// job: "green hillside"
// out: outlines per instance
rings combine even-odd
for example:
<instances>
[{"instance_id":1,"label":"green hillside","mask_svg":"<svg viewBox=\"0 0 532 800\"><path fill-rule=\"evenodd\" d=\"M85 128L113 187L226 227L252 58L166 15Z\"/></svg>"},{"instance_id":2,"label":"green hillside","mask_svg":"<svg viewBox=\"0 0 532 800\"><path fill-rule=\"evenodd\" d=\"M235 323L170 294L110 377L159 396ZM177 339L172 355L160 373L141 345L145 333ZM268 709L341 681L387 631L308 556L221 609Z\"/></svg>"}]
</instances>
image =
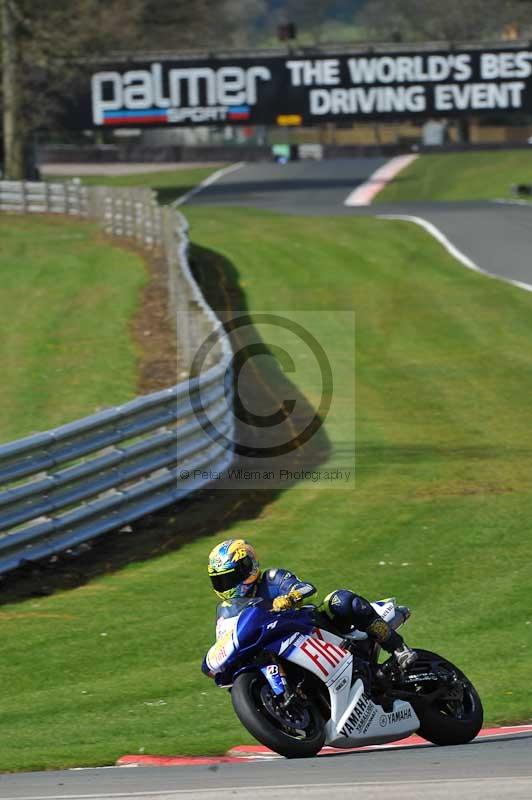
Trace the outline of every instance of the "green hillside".
<instances>
[{"instance_id":1,"label":"green hillside","mask_svg":"<svg viewBox=\"0 0 532 800\"><path fill-rule=\"evenodd\" d=\"M375 203L390 203L432 201L453 201L506 199L511 198L511 186L521 183L532 183L532 150L520 150L427 154L424 154L398 175L376 198Z\"/></svg>"},{"instance_id":2,"label":"green hillside","mask_svg":"<svg viewBox=\"0 0 532 800\"><path fill-rule=\"evenodd\" d=\"M124 753L218 753L250 739L235 718L228 695L199 673L202 656L213 637L214 600L205 570L209 548L226 536L246 536L255 543L264 566L287 566L318 585L320 594L347 585L373 598L395 595L414 610L405 634L409 643L442 652L470 674L484 699L488 723L532 719L530 679L532 623L526 602L532 577L529 554L532 446L528 388L532 389L532 296L462 268L431 238L410 224L365 218L297 218L244 209L189 208L196 266L211 301L222 305L243 294L251 311L309 310L323 314L311 331L319 339L339 309L356 310L356 395L357 481L347 490L309 482L268 494L207 491L202 498L143 524L161 540L159 557L136 563L71 591L2 607L0 621L3 654L0 675L3 687L0 770L108 764ZM349 372L336 388L335 406L317 443L320 466L334 463L352 417ZM292 376L294 393L313 394L311 371L303 361ZM352 331L337 324L335 349L350 352Z\"/></svg>"},{"instance_id":3,"label":"green hillside","mask_svg":"<svg viewBox=\"0 0 532 800\"><path fill-rule=\"evenodd\" d=\"M68 422L106 406L120 403L135 396L137 384L137 351L128 328L136 310L142 288L148 278L145 266L137 254L111 243L99 231L96 225L68 220L39 217L23 217L3 214L0 218L0 361L2 368L0 415L0 442L6 441Z\"/></svg>"}]
</instances>

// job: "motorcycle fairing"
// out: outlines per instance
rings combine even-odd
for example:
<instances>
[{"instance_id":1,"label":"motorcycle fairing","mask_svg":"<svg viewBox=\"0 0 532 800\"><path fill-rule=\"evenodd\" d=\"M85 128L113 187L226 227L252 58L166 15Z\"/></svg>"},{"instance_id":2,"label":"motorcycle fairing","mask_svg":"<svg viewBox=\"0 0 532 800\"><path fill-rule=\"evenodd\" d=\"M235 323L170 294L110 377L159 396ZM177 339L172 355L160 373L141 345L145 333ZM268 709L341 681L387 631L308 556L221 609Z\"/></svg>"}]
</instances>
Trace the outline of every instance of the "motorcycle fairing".
<instances>
[{"instance_id":1,"label":"motorcycle fairing","mask_svg":"<svg viewBox=\"0 0 532 800\"><path fill-rule=\"evenodd\" d=\"M342 647L342 639L329 631L317 628L308 636L297 635L288 645L285 641L271 644L269 649L282 655L286 659L311 672L324 682L330 692L331 716L326 725L326 743L337 748L348 748L364 744L382 743L406 737L419 728L419 720L409 702L399 700L395 701L391 712L385 712L381 705L375 704L365 693L363 682L359 677L352 686L353 655Z\"/></svg>"},{"instance_id":2,"label":"motorcycle fairing","mask_svg":"<svg viewBox=\"0 0 532 800\"><path fill-rule=\"evenodd\" d=\"M410 703L403 700L395 700L391 712L385 712L382 706L375 703L366 694L363 682L359 677L350 689L345 710L339 718L331 713L331 718L326 725L326 744L340 749L399 740L408 736L419 728L420 722ZM333 684L329 689L332 699L336 688Z\"/></svg>"},{"instance_id":3,"label":"motorcycle fairing","mask_svg":"<svg viewBox=\"0 0 532 800\"><path fill-rule=\"evenodd\" d=\"M335 634L315 626L312 615L301 610L272 616L257 606L234 618L234 625L228 627L207 654L207 665L216 674L228 669L248 652L252 654L259 650L276 654L312 673L328 687L332 715L326 725L326 743L337 748L349 748L355 746L393 741L408 736L418 728L420 723L410 703L396 699L390 712L386 712L365 694L363 681L359 678L352 684L353 655L342 646L343 640ZM275 694L280 693L281 683L271 664L264 667L263 673ZM394 615L395 601L389 600L373 604L380 615L390 620ZM256 669L256 665L246 665L236 671L235 676L242 671ZM299 630L293 630L296 623Z\"/></svg>"},{"instance_id":4,"label":"motorcycle fairing","mask_svg":"<svg viewBox=\"0 0 532 800\"><path fill-rule=\"evenodd\" d=\"M242 656L247 649L262 644L272 650L271 642L280 635L284 637L281 645L276 652L280 655L285 656L292 651L294 642L303 642L298 638L311 632L314 626L311 613L305 615L305 610L284 613L269 621L269 612L260 607L262 600L243 601L239 614L217 622L217 640L207 653L206 661L213 674L229 667L239 650ZM390 621L395 611L395 600L392 598L371 604L384 619ZM366 639L367 635L360 631L354 631L349 634L350 639ZM300 630L294 634L293 628L296 621ZM311 670L321 678L323 671ZM257 634L264 622L264 632ZM241 611L246 609L251 613L243 615ZM303 666L308 669L308 663ZM342 641L335 637L338 642Z\"/></svg>"},{"instance_id":5,"label":"motorcycle fairing","mask_svg":"<svg viewBox=\"0 0 532 800\"><path fill-rule=\"evenodd\" d=\"M236 628L236 624L231 625L224 632L216 641L209 650L206 657L207 665L213 673L218 673L235 652L238 647L238 638Z\"/></svg>"},{"instance_id":6,"label":"motorcycle fairing","mask_svg":"<svg viewBox=\"0 0 532 800\"><path fill-rule=\"evenodd\" d=\"M250 605L245 612L233 618L233 624L229 621L220 637L209 650L206 657L207 665L213 674L229 669L237 661L245 658L247 652L254 653L259 649L277 652L274 645L277 641L295 640L299 636L304 636L313 629L312 613L307 614L302 610L285 612L281 615L272 615L270 611L264 610L258 605ZM296 622L301 632L294 633L294 626Z\"/></svg>"}]
</instances>

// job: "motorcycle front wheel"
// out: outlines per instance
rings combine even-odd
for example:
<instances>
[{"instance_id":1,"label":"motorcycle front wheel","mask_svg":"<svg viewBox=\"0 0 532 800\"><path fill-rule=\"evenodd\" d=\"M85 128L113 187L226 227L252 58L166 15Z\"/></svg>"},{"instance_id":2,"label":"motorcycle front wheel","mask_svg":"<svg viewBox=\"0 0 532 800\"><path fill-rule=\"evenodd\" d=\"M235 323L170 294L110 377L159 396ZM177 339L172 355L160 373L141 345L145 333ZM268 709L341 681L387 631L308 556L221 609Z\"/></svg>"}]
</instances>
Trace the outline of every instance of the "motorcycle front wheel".
<instances>
[{"instance_id":1,"label":"motorcycle front wheel","mask_svg":"<svg viewBox=\"0 0 532 800\"><path fill-rule=\"evenodd\" d=\"M325 740L325 727L323 719L315 704L302 698L294 698L286 707L276 698L267 682L260 672L246 672L238 675L231 689L231 696L234 709L239 719L249 732L261 743L283 756L290 758L313 757L322 748Z\"/></svg>"},{"instance_id":2,"label":"motorcycle front wheel","mask_svg":"<svg viewBox=\"0 0 532 800\"><path fill-rule=\"evenodd\" d=\"M448 660L430 651L416 649L418 660L409 674L436 671L447 676L450 683L448 690L430 703L412 701L420 721L419 735L438 746L465 744L475 738L482 727L483 719L483 707L479 696L474 686L464 673Z\"/></svg>"}]
</instances>

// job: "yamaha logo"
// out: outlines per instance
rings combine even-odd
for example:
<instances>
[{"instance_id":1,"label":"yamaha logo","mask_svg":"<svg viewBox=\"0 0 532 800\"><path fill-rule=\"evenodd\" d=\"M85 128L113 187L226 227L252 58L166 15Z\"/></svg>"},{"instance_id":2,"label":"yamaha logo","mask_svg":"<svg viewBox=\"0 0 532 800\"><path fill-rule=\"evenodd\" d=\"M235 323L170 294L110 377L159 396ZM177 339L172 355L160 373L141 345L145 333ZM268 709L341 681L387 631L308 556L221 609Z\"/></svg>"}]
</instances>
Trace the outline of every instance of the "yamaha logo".
<instances>
[{"instance_id":1,"label":"yamaha logo","mask_svg":"<svg viewBox=\"0 0 532 800\"><path fill-rule=\"evenodd\" d=\"M380 720L380 726L385 727L388 725L392 725L412 718L412 710L409 706L396 711L381 715Z\"/></svg>"}]
</instances>

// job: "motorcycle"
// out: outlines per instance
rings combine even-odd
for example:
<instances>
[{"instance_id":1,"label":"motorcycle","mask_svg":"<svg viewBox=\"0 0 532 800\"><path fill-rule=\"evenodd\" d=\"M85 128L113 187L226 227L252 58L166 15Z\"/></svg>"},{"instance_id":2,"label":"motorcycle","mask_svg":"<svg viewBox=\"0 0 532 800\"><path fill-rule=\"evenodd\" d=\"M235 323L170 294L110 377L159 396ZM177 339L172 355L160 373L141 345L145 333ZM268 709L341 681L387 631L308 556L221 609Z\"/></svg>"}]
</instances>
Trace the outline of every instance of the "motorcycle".
<instances>
[{"instance_id":1,"label":"motorcycle","mask_svg":"<svg viewBox=\"0 0 532 800\"><path fill-rule=\"evenodd\" d=\"M392 656L381 663L381 648L363 632L355 630L346 635L334 630L330 622L314 605L275 614L261 599L240 598L218 608L217 640L207 653L206 662L218 686L230 689L233 707L242 724L260 742L281 755L290 758L315 756L324 745L341 749L401 740L415 732L436 745L465 744L475 737L482 726L483 710L479 695L466 675L448 660L432 652L416 648L418 659L407 671L400 670ZM394 630L404 624L411 614L408 608L397 605L394 598L371 603L376 611Z\"/></svg>"}]
</instances>

